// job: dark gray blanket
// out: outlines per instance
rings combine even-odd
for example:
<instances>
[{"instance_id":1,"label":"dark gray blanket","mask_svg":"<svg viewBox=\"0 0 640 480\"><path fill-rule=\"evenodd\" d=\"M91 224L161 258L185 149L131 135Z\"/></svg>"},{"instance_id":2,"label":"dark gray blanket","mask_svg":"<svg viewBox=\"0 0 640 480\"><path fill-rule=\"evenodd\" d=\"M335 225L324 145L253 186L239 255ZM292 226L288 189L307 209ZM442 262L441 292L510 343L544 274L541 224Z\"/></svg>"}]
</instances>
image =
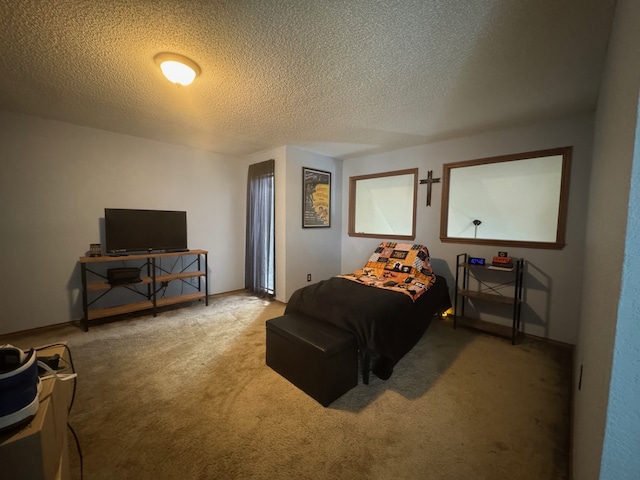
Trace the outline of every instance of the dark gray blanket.
<instances>
[{"instance_id":1,"label":"dark gray blanket","mask_svg":"<svg viewBox=\"0 0 640 480\"><path fill-rule=\"evenodd\" d=\"M443 277L437 276L436 281L429 290L419 297L415 302L405 294L360 284L343 278L335 277L302 288L294 292L287 305L285 313L296 313L331 323L354 334L361 351L371 354L375 360L372 371L381 378L389 377L395 365L420 339L428 327L433 316L442 312L451 307L447 283Z\"/></svg>"}]
</instances>

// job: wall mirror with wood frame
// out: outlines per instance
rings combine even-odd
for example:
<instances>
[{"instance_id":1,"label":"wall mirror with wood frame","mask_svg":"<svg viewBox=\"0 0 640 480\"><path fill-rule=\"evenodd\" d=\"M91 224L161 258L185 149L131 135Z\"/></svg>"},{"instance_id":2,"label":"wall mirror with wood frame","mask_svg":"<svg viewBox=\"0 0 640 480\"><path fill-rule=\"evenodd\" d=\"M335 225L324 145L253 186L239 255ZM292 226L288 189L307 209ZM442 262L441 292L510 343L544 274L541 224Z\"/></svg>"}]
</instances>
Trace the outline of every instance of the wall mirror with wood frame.
<instances>
[{"instance_id":1,"label":"wall mirror with wood frame","mask_svg":"<svg viewBox=\"0 0 640 480\"><path fill-rule=\"evenodd\" d=\"M350 177L349 182L349 218L348 235L356 237L369 237L405 240L415 240L418 168L373 174Z\"/></svg>"},{"instance_id":2,"label":"wall mirror with wood frame","mask_svg":"<svg viewBox=\"0 0 640 480\"><path fill-rule=\"evenodd\" d=\"M562 249L565 245L565 235L569 188L572 147L557 148L453 163L443 164L443 184L440 238L442 242L550 249Z\"/></svg>"}]
</instances>

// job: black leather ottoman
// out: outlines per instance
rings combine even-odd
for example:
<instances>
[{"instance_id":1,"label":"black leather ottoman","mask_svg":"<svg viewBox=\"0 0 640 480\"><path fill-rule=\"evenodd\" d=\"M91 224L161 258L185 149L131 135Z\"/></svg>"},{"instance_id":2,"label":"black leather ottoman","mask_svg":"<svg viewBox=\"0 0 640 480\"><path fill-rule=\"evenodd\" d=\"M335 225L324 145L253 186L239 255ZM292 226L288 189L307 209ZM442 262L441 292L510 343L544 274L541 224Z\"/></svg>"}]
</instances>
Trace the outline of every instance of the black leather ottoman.
<instances>
[{"instance_id":1,"label":"black leather ottoman","mask_svg":"<svg viewBox=\"0 0 640 480\"><path fill-rule=\"evenodd\" d=\"M328 323L318 321L292 313L266 321L266 364L317 401L325 407L358 384L358 352L355 336Z\"/></svg>"}]
</instances>

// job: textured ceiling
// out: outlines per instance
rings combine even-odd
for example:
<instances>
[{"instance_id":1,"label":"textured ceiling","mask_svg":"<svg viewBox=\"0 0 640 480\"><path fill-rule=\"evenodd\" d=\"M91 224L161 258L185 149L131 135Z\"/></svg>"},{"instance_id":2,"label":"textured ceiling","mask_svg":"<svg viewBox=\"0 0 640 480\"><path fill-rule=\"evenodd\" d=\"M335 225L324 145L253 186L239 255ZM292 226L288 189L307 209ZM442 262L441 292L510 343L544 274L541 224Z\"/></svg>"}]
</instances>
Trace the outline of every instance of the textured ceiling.
<instances>
[{"instance_id":1,"label":"textured ceiling","mask_svg":"<svg viewBox=\"0 0 640 480\"><path fill-rule=\"evenodd\" d=\"M484 130L594 110L616 0L334 0L232 0L228 1L162 0L3 0L0 4L0 110L9 110L232 155L243 155L287 144L342 158L480 132ZM165 50L189 56L201 66L202 73L190 87L176 87L164 79L153 60L154 55Z\"/></svg>"}]
</instances>

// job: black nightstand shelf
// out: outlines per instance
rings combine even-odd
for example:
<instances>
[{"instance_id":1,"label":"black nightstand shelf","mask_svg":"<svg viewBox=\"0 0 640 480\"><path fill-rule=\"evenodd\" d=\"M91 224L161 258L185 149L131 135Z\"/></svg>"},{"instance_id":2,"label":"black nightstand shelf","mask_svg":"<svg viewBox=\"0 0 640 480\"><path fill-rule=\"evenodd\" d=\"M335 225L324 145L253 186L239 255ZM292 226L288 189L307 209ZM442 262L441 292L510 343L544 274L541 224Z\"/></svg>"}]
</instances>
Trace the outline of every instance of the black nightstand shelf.
<instances>
[{"instance_id":1,"label":"black nightstand shelf","mask_svg":"<svg viewBox=\"0 0 640 480\"><path fill-rule=\"evenodd\" d=\"M492 303L511 307L512 324L510 337L512 344L516 343L517 334L520 330L520 321L523 293L524 258L513 258L513 268L501 268L485 265L469 264L469 254L464 253L457 255L456 268L456 283L454 295L454 328L457 328L458 322L470 324L478 323L477 319L465 317L465 305L471 301Z\"/></svg>"}]
</instances>

